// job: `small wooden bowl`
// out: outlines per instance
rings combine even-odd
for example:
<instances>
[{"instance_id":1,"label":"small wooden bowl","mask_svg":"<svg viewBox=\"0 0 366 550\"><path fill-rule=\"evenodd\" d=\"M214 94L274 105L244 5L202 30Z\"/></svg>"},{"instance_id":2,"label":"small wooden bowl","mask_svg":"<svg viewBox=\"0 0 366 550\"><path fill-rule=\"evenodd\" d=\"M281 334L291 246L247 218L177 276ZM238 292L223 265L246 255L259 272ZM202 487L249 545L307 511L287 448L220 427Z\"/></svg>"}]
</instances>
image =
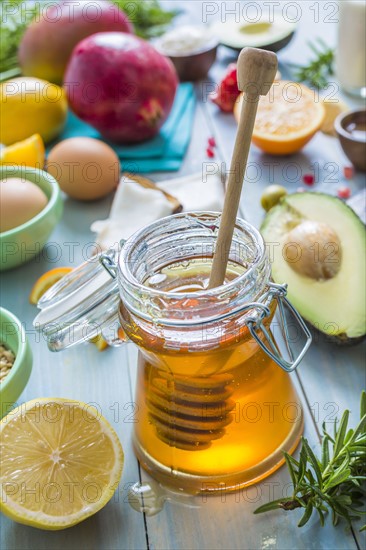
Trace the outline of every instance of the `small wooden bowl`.
<instances>
[{"instance_id":1,"label":"small wooden bowl","mask_svg":"<svg viewBox=\"0 0 366 550\"><path fill-rule=\"evenodd\" d=\"M366 141L359 138L351 133L348 129L352 123L366 127L366 110L355 110L350 112L342 113L335 120L334 126L342 148L347 157L358 170L366 172Z\"/></svg>"}]
</instances>

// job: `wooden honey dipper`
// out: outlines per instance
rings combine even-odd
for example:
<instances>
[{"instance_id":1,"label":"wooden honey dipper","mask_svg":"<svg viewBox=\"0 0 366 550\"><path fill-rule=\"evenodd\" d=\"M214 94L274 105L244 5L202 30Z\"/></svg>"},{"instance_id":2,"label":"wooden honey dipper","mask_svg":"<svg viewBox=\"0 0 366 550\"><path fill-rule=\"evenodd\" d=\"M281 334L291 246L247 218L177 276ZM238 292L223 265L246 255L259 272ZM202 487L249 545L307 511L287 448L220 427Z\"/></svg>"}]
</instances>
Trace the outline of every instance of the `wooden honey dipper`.
<instances>
[{"instance_id":1,"label":"wooden honey dipper","mask_svg":"<svg viewBox=\"0 0 366 550\"><path fill-rule=\"evenodd\" d=\"M234 391L231 385L232 377L230 373L218 373L209 377L179 377L160 371L152 382L151 390L147 402L150 419L155 426L159 438L171 446L184 450L204 450L211 446L212 442L224 435L226 426L232 422L231 412L236 404L230 397ZM244 92L244 99L234 147L224 204L209 283L209 288L220 286L224 282L229 255L239 204L258 104L260 96L268 93L277 72L277 57L274 53L252 48L245 48L240 53L237 66L238 82L239 89Z\"/></svg>"},{"instance_id":2,"label":"wooden honey dipper","mask_svg":"<svg viewBox=\"0 0 366 550\"><path fill-rule=\"evenodd\" d=\"M240 199L247 162L254 125L260 96L267 95L276 75L278 65L276 53L253 48L244 48L239 55L237 66L238 89L244 92L241 114L236 137L227 185L224 204L208 288L214 288L223 284L225 277L230 250Z\"/></svg>"},{"instance_id":3,"label":"wooden honey dipper","mask_svg":"<svg viewBox=\"0 0 366 550\"><path fill-rule=\"evenodd\" d=\"M229 413L235 408L235 402L229 398L233 392L233 388L230 384L232 377L229 373L220 373L207 377L188 377L173 375L161 370L156 369L153 377L150 381L150 389L146 401L150 420L155 426L159 439L170 445L183 450L203 450L208 448L215 439L221 438L224 434L224 428L232 422L232 417Z\"/></svg>"}]
</instances>

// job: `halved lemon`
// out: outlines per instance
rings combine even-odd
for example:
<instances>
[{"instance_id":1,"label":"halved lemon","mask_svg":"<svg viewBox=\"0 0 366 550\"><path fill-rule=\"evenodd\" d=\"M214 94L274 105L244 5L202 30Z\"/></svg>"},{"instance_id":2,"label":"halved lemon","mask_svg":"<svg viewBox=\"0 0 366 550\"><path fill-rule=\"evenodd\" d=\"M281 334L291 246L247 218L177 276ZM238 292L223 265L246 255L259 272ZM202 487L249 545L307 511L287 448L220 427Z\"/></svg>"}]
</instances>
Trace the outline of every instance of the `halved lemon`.
<instances>
[{"instance_id":1,"label":"halved lemon","mask_svg":"<svg viewBox=\"0 0 366 550\"><path fill-rule=\"evenodd\" d=\"M2 512L17 522L48 530L57 530L70 527L82 521L104 507L114 494L121 477L124 455L118 436L110 425L95 408L82 402L58 398L43 398L30 401L18 407L1 420L0 425L1 454L0 459L0 487L1 493L0 508Z\"/></svg>"},{"instance_id":2,"label":"halved lemon","mask_svg":"<svg viewBox=\"0 0 366 550\"><path fill-rule=\"evenodd\" d=\"M48 271L41 276L37 280L32 288L29 298L30 304L36 305L40 299L45 293L46 291L63 277L72 271L72 267L58 267Z\"/></svg>"},{"instance_id":3,"label":"halved lemon","mask_svg":"<svg viewBox=\"0 0 366 550\"><path fill-rule=\"evenodd\" d=\"M3 148L0 151L0 164L5 165L9 164L14 165L19 165L32 167L40 169L43 169L45 162L45 149L43 141L39 134L35 134L24 140Z\"/></svg>"},{"instance_id":4,"label":"halved lemon","mask_svg":"<svg viewBox=\"0 0 366 550\"><path fill-rule=\"evenodd\" d=\"M318 98L316 93L304 85L296 82L284 81L275 81L267 96L260 96L257 115L252 138L253 143L267 153L274 155L287 155L299 151L315 134L320 128L324 119L325 113L322 101ZM244 98L242 93L234 108L234 114L238 122L240 117L242 102Z\"/></svg>"}]
</instances>

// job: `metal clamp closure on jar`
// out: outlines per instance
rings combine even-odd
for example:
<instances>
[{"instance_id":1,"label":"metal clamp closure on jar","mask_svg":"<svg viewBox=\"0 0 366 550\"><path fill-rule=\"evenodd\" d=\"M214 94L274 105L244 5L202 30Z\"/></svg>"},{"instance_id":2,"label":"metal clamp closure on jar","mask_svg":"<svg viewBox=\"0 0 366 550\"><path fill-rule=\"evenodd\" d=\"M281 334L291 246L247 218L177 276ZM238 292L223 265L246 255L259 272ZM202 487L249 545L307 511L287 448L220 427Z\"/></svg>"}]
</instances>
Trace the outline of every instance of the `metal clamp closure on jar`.
<instances>
[{"instance_id":1,"label":"metal clamp closure on jar","mask_svg":"<svg viewBox=\"0 0 366 550\"><path fill-rule=\"evenodd\" d=\"M273 283L268 283L268 289L261 297L259 301L247 303L243 306L221 315L216 318L217 322L237 314L251 312L251 314L247 320L247 325L252 336L265 353L283 369L287 372L291 372L295 370L303 358L311 343L312 337L310 332L303 320L297 311L287 299L287 284L280 285ZM271 315L271 305L274 299L277 302L280 319L280 326L283 337L290 360L285 360L271 334L266 328L263 321ZM305 343L299 354L295 358L291 346L291 342L286 317L285 306L294 317L298 326L305 337ZM100 263L114 280L117 276L117 266L112 257L107 253L100 255ZM189 325L200 324L204 324L201 319L196 321L191 321ZM264 341L260 337L261 332L264 337ZM179 327L179 321L174 323ZM159 319L155 322L159 325Z\"/></svg>"}]
</instances>

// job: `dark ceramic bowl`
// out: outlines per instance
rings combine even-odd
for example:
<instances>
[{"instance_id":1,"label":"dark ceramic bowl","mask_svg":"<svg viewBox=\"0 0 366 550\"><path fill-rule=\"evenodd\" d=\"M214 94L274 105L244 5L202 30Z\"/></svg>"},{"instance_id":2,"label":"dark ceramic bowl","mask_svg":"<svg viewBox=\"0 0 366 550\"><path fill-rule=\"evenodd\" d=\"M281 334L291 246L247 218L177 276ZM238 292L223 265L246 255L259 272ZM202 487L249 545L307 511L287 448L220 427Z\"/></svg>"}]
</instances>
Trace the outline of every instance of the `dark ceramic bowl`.
<instances>
[{"instance_id":1,"label":"dark ceramic bowl","mask_svg":"<svg viewBox=\"0 0 366 550\"><path fill-rule=\"evenodd\" d=\"M162 50L159 51L171 59L176 69L181 82L188 81L196 81L205 78L216 59L218 44L217 39L208 41L207 45L194 52L183 54L178 54L170 55Z\"/></svg>"},{"instance_id":2,"label":"dark ceramic bowl","mask_svg":"<svg viewBox=\"0 0 366 550\"><path fill-rule=\"evenodd\" d=\"M350 133L350 128L353 124L364 129L366 128L366 110L357 110L340 114L336 119L334 124L336 132L343 150L347 157L358 170L365 172L366 170L366 141L356 134Z\"/></svg>"}]
</instances>

